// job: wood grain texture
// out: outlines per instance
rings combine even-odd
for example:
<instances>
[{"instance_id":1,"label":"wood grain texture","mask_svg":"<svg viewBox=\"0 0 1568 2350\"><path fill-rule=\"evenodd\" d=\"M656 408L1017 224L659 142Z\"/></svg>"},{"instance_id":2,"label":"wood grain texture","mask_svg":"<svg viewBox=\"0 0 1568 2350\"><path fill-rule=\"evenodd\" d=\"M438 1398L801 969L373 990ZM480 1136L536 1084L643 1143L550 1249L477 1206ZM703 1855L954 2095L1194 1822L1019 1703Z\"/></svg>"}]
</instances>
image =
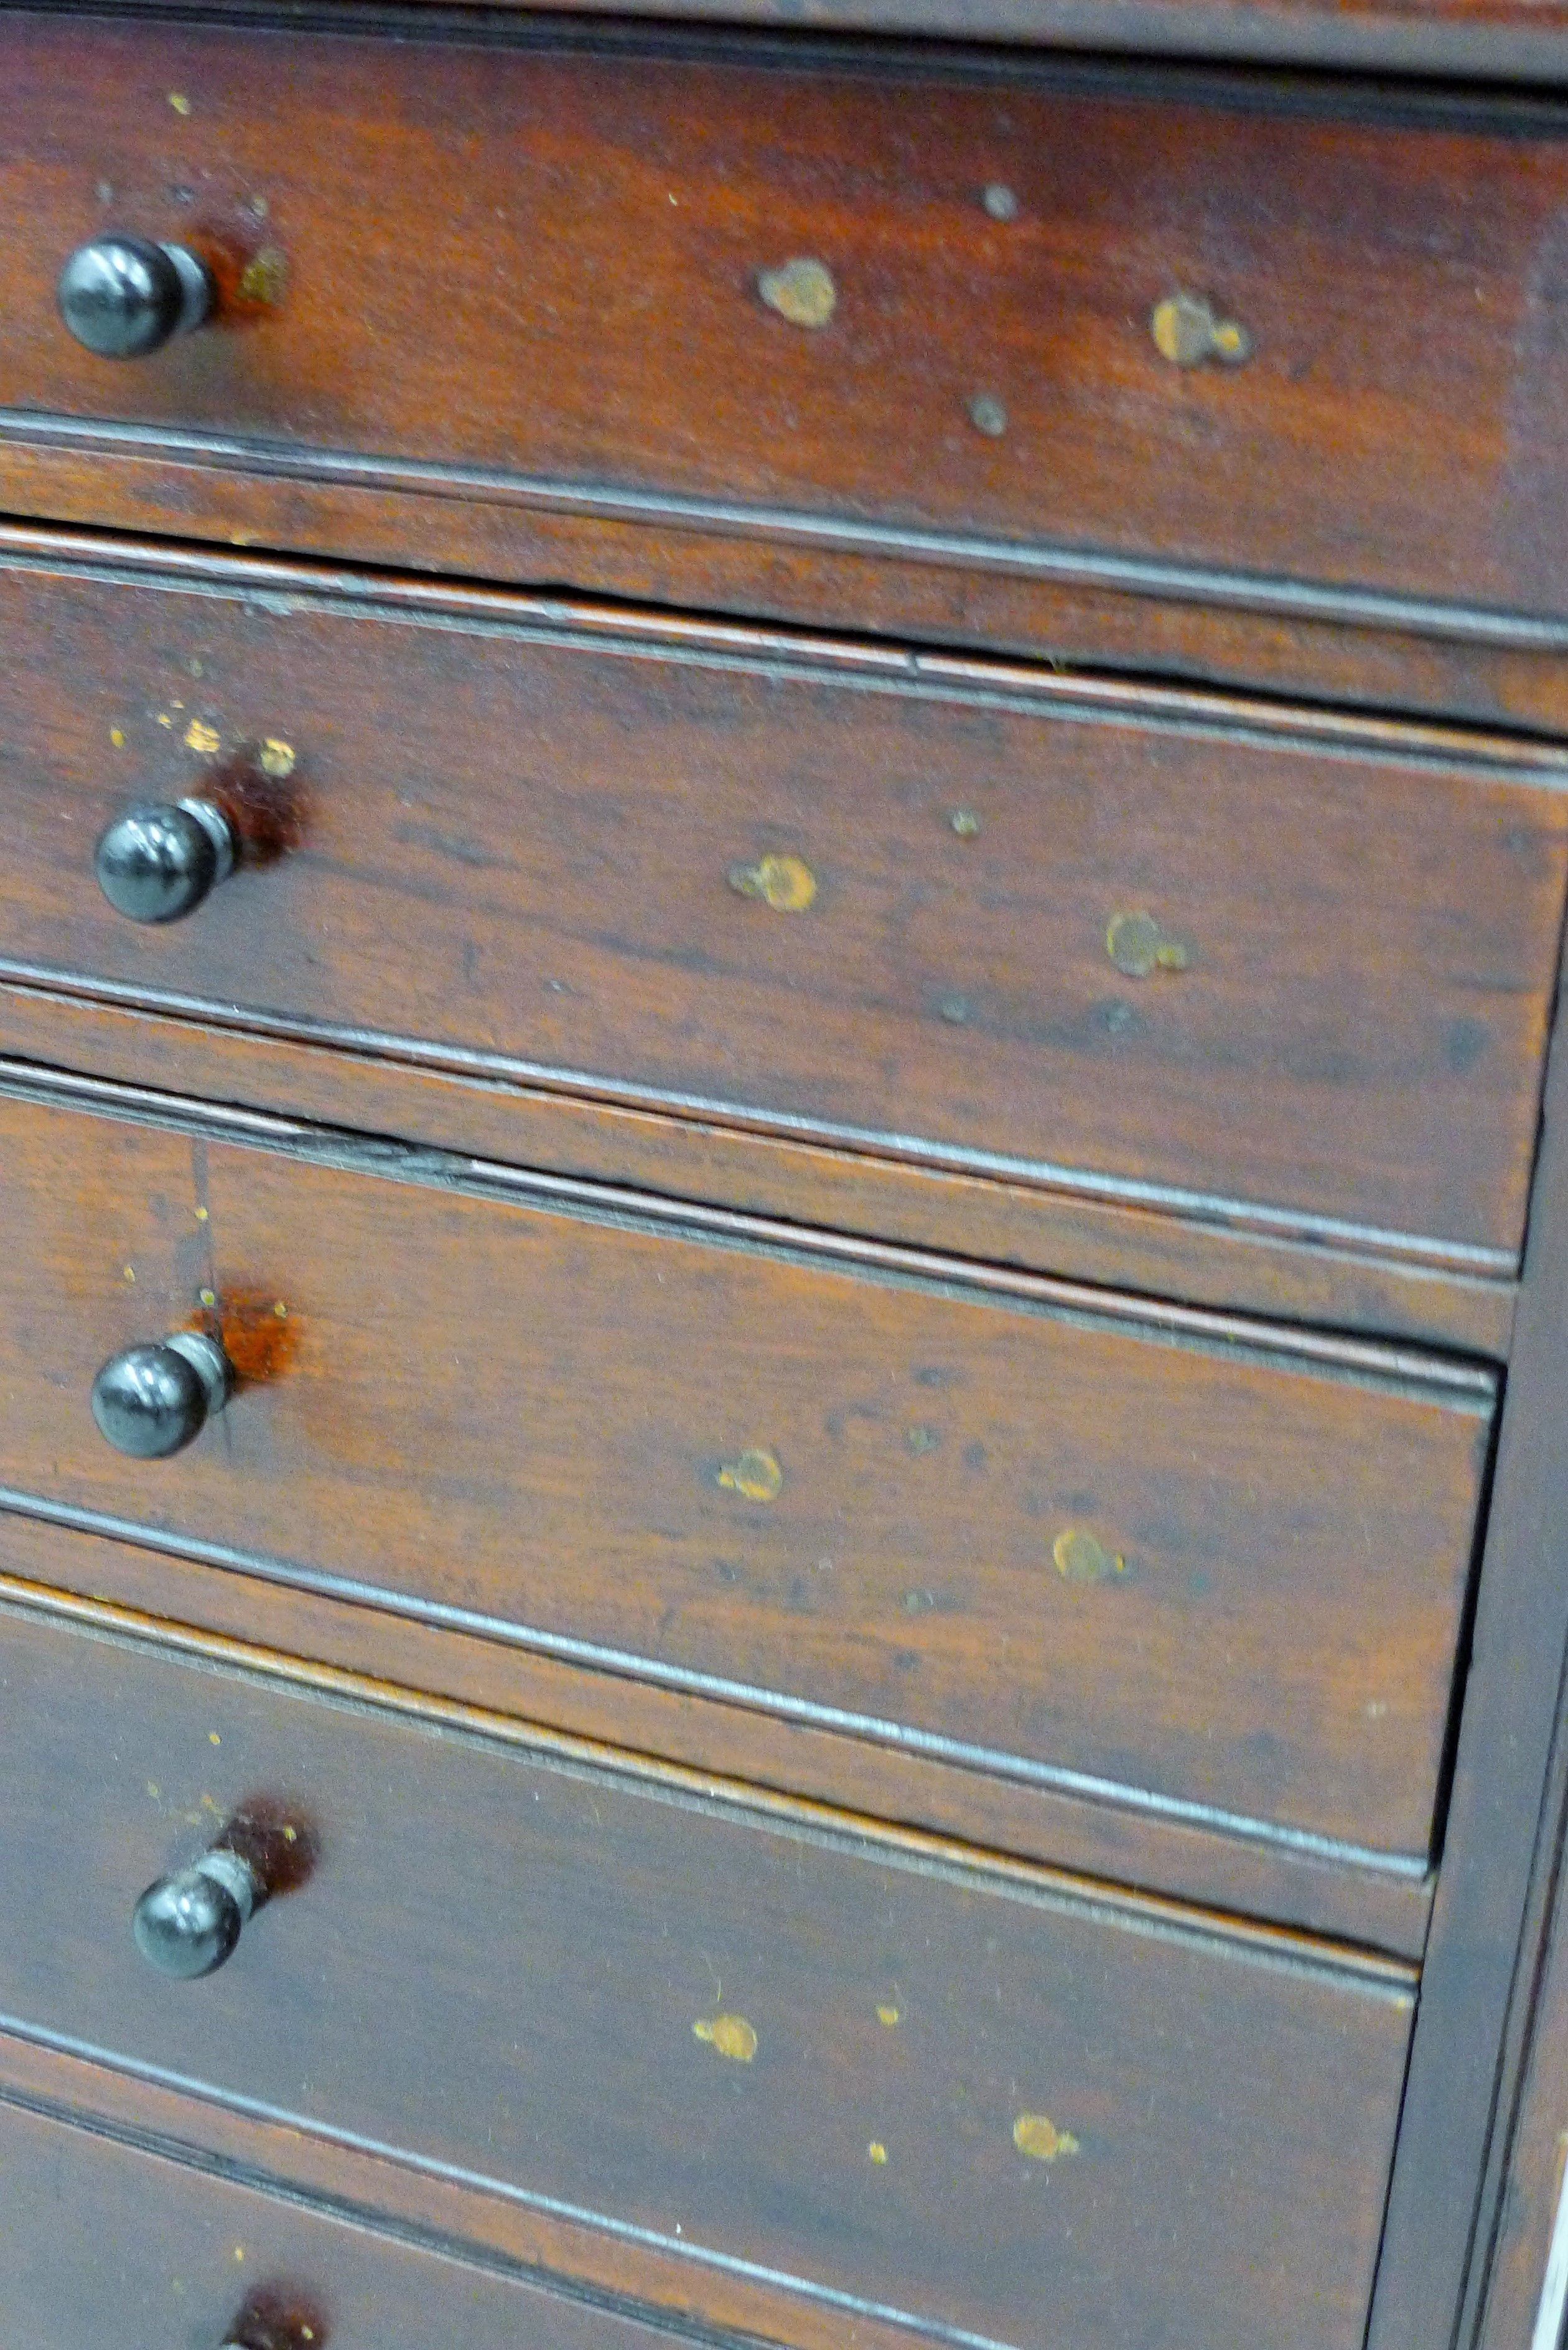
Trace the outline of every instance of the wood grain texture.
<instances>
[{"instance_id":1,"label":"wood grain texture","mask_svg":"<svg viewBox=\"0 0 1568 2350\"><path fill-rule=\"evenodd\" d=\"M421 2350L456 2338L466 2350L514 2350L521 2339L541 2350L656 2350L672 2337L597 2300L569 2297L315 2210L23 2106L0 2104L0 2170L7 2222L0 2236L0 2319L10 2339L39 2350L78 2350L81 2345L111 2341L119 2350L167 2350L170 2344L254 2343L264 2350Z\"/></svg>"},{"instance_id":2,"label":"wood grain texture","mask_svg":"<svg viewBox=\"0 0 1568 2350\"><path fill-rule=\"evenodd\" d=\"M1561 1889L1547 1920L1547 1939L1531 2007L1528 2054L1507 2138L1507 2172L1495 2242L1490 2245L1480 2324L1474 2337L1478 2350L1512 2350L1532 2342L1568 2162L1568 1924Z\"/></svg>"},{"instance_id":3,"label":"wood grain texture","mask_svg":"<svg viewBox=\"0 0 1568 2350\"><path fill-rule=\"evenodd\" d=\"M426 1717L446 1719L445 1708L482 1710L492 1735L572 1752L582 1743L616 1748L621 1769L694 1770L757 1803L805 1798L899 1827L951 1836L997 1856L1011 1856L1416 1960L1423 1955L1434 1877L1418 1877L1277 1837L1244 1837L1201 1820L1164 1817L1058 1786L1030 1785L687 1692L660 1688L459 1631L182 1557L145 1538L117 1540L34 1515L0 1515L0 1591L69 1622L120 1623L129 1612L149 1634L180 1653L244 1662L256 1645L304 1688L333 1687L343 1672L398 1690Z\"/></svg>"},{"instance_id":4,"label":"wood grain texture","mask_svg":"<svg viewBox=\"0 0 1568 2350\"><path fill-rule=\"evenodd\" d=\"M8 2009L35 2032L120 2052L125 2065L189 2080L205 2094L489 2178L496 2192L597 2214L692 2265L774 2271L816 2306L877 2304L939 2340L1119 2343L1133 2319L1236 2349L1283 2327L1311 2350L1360 2341L1412 2004L1408 1974L1280 1938L1223 1936L1169 1909L1087 1900L952 1860L940 1868L823 1824L782 1835L774 1824L463 1741L13 1617L5 1648L7 1880L30 1891L0 1918L0 1980ZM144 1876L200 1844L213 1819L263 1785L308 1804L322 1857L307 1886L261 1912L228 1968L194 1991L152 1977L123 1927Z\"/></svg>"},{"instance_id":5,"label":"wood grain texture","mask_svg":"<svg viewBox=\"0 0 1568 2350\"><path fill-rule=\"evenodd\" d=\"M1207 1344L1020 1297L732 1244L539 1200L465 1197L358 1170L11 1100L0 1107L10 1244L0 1268L0 1382L6 1485L284 1580L326 1579L554 1652L1015 1774L1139 1788L1156 1807L1201 1807L1424 1866L1490 1419L1488 1392L1291 1360L1217 1333ZM208 1314L242 1365L269 1330L287 1352L186 1455L155 1467L125 1461L97 1437L86 1404L92 1376L109 1353Z\"/></svg>"},{"instance_id":6,"label":"wood grain texture","mask_svg":"<svg viewBox=\"0 0 1568 2350\"><path fill-rule=\"evenodd\" d=\"M1279 717L1085 683L1082 711L1026 670L668 625L619 632L608 618L384 587L363 601L234 569L205 586L42 574L0 569L0 620L10 653L0 691L0 967L300 1035L571 1087L917 1160L945 1163L1484 1273L1511 1272L1523 1222L1568 852L1568 793L1546 754L1435 735ZM298 846L228 883L189 921L148 931L112 913L91 879L92 840L126 801L202 789L248 806L237 775L268 739L287 745Z\"/></svg>"},{"instance_id":7,"label":"wood grain texture","mask_svg":"<svg viewBox=\"0 0 1568 2350\"><path fill-rule=\"evenodd\" d=\"M1547 1083L1541 1164L1479 1588L1474 1633L1437 1897L1369 2350L1438 2350L1454 2342L1503 2189L1507 2116L1523 2054L1568 1791L1568 1742L1563 1731L1568 1590L1562 1570L1563 1530L1568 1520L1568 1454L1562 1444L1560 1399L1568 1378L1568 1060L1559 1026Z\"/></svg>"},{"instance_id":8,"label":"wood grain texture","mask_svg":"<svg viewBox=\"0 0 1568 2350\"><path fill-rule=\"evenodd\" d=\"M1568 70L1568 13L1554 0L1362 0L1355 6L1313 0L576 0L579 17L609 16L842 32L1271 63L1561 86ZM166 14L307 19L323 12L293 0L166 0ZM493 0L492 5L554 15L542 0ZM444 11L474 16L472 0L437 0ZM379 21L409 13L382 5L375 11ZM369 13L361 2L352 11L361 23Z\"/></svg>"},{"instance_id":9,"label":"wood grain texture","mask_svg":"<svg viewBox=\"0 0 1568 2350\"><path fill-rule=\"evenodd\" d=\"M712 530L564 515L423 490L307 482L270 473L254 452L242 472L214 453L186 450L178 461L98 444L87 449L17 442L0 432L0 497L8 515L166 534L236 547L286 549L484 579L558 585L659 604L1006 651L1053 661L1317 698L1366 709L1419 711L1553 735L1568 731L1568 624L1432 631L1421 616L1327 619L1249 608L1238 595L1220 608L1197 593L1142 592L1086 578L1020 577L1004 566L864 554L716 535ZM0 544L16 536L18 525L0 524Z\"/></svg>"},{"instance_id":10,"label":"wood grain texture","mask_svg":"<svg viewBox=\"0 0 1568 2350\"><path fill-rule=\"evenodd\" d=\"M1097 68L841 62L838 53L602 32L587 42L524 23L441 42L5 13L4 68L13 101L0 253L12 298L0 392L20 438L47 437L50 415L130 428L130 445L177 455L180 434L345 482L437 466L450 492L811 538L897 553L900 531L1006 547L1053 546L1245 577L1560 615L1568 602L1555 306L1568 172L1560 112L1378 107L1334 88L1282 96L1263 84L1127 86ZM202 244L230 288L229 323L119 373L78 353L55 319L50 289L66 253L108 224ZM1185 370L1161 359L1147 331L1153 306L1181 287L1217 302L1255 341L1249 366ZM833 272L838 302L820 329L793 326L758 300L759 273L805 255ZM278 253L287 278L275 304L235 293L251 262ZM987 185L1011 189L1017 216L994 220L980 202ZM976 429L974 400L1000 402L1005 430Z\"/></svg>"},{"instance_id":11,"label":"wood grain texture","mask_svg":"<svg viewBox=\"0 0 1568 2350\"><path fill-rule=\"evenodd\" d=\"M629 2238L616 2238L577 2218L491 2193L466 2176L410 2167L409 2162L231 2108L41 2041L0 2030L0 2075L7 2100L140 2145L166 2148L170 2157L294 2198L303 2195L397 2233L404 2241L433 2243L495 2268L527 2272L557 2292L584 2289L604 2307L649 2311L676 2339L693 2333L709 2344L738 2334L749 2343L789 2341L795 2350L899 2350L910 2341L908 2328L888 2320L821 2308L764 2280L714 2269L702 2272L700 2293L691 2292L692 2264Z\"/></svg>"},{"instance_id":12,"label":"wood grain texture","mask_svg":"<svg viewBox=\"0 0 1568 2350\"><path fill-rule=\"evenodd\" d=\"M1217 1308L1416 1340L1501 1361L1508 1355L1516 1284L1227 1226L788 1141L489 1078L425 1068L32 988L0 985L0 1053L97 1077L231 1104L638 1190L653 1201L693 1201L789 1222L803 1240L817 1232L854 1233Z\"/></svg>"},{"instance_id":13,"label":"wood grain texture","mask_svg":"<svg viewBox=\"0 0 1568 2350\"><path fill-rule=\"evenodd\" d=\"M1140 57L1234 60L1417 76L1446 76L1480 82L1562 84L1568 57L1568 14L1553 0L1362 0L1355 6L1306 0L577 0L577 18L656 16L664 20L826 32L1126 53ZM347 8L334 0L162 0L164 15L309 22ZM472 0L432 0L451 20L476 18ZM492 0L492 5L554 16L559 12L541 0ZM408 19L411 10L380 4L373 11L378 23ZM363 25L371 12L363 0L351 0L353 18Z\"/></svg>"}]
</instances>

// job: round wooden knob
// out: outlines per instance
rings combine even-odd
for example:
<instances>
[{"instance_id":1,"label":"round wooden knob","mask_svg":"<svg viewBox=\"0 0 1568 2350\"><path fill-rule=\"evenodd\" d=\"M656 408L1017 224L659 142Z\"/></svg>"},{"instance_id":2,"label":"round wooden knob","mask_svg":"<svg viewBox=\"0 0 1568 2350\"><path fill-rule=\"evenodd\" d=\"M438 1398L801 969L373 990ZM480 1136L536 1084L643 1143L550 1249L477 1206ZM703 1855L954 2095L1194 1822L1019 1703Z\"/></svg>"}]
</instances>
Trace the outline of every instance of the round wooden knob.
<instances>
[{"instance_id":1,"label":"round wooden knob","mask_svg":"<svg viewBox=\"0 0 1568 2350\"><path fill-rule=\"evenodd\" d=\"M185 247L124 234L109 234L79 247L66 263L57 281L57 296L60 315L70 334L88 349L108 359L132 359L154 353L176 337L200 326L211 314L215 288L205 263Z\"/></svg>"},{"instance_id":2,"label":"round wooden knob","mask_svg":"<svg viewBox=\"0 0 1568 2350\"><path fill-rule=\"evenodd\" d=\"M187 1981L210 1974L230 1959L244 1928L265 1897L261 1882L246 1860L239 1853L222 1847L209 1850L192 1866L151 1884L137 1902L132 1921L134 1939L140 1952L156 1970L169 1977Z\"/></svg>"},{"instance_id":3,"label":"round wooden knob","mask_svg":"<svg viewBox=\"0 0 1568 2350\"><path fill-rule=\"evenodd\" d=\"M200 1332L180 1332L159 1343L135 1345L110 1357L99 1371L91 1391L91 1409L99 1431L117 1451L137 1459L157 1459L170 1456L192 1442L211 1417L224 1409L233 1387L233 1369L218 1342Z\"/></svg>"},{"instance_id":4,"label":"round wooden knob","mask_svg":"<svg viewBox=\"0 0 1568 2350\"><path fill-rule=\"evenodd\" d=\"M117 816L99 837L95 852L95 873L104 895L118 912L140 923L164 923L189 914L234 869L238 842L227 816L215 804L194 796L171 804L140 804Z\"/></svg>"}]
</instances>

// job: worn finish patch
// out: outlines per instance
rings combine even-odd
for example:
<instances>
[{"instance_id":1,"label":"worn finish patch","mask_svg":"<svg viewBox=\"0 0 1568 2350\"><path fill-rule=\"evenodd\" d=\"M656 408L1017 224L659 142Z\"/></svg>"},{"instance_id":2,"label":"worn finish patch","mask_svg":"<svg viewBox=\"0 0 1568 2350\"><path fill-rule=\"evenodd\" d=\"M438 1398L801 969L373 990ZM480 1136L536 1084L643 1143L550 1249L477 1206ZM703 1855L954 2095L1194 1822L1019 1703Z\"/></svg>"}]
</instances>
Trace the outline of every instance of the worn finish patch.
<instances>
[{"instance_id":1,"label":"worn finish patch","mask_svg":"<svg viewBox=\"0 0 1568 2350\"><path fill-rule=\"evenodd\" d=\"M1211 360L1232 366L1242 364L1253 354L1254 343L1248 330L1236 320L1220 316L1207 299L1179 290L1160 300L1150 314L1150 334L1160 355L1172 364L1188 369Z\"/></svg>"},{"instance_id":2,"label":"worn finish patch","mask_svg":"<svg viewBox=\"0 0 1568 2350\"><path fill-rule=\"evenodd\" d=\"M1110 920L1106 933L1106 950L1114 965L1126 975L1143 978L1159 972L1183 972L1190 966L1191 951L1187 942L1169 932L1146 910L1116 912Z\"/></svg>"},{"instance_id":3,"label":"worn finish patch","mask_svg":"<svg viewBox=\"0 0 1568 2350\"><path fill-rule=\"evenodd\" d=\"M1079 2142L1071 2133L1059 2129L1046 2116L1024 2112L1017 2116L1012 2128L1013 2144L1023 2155L1050 2164L1060 2158L1075 2155L1081 2150Z\"/></svg>"},{"instance_id":4,"label":"worn finish patch","mask_svg":"<svg viewBox=\"0 0 1568 2350\"><path fill-rule=\"evenodd\" d=\"M1091 1584L1126 1574L1126 1559L1120 1555L1108 1552L1093 1534L1073 1527L1059 1533L1053 1545L1053 1558L1060 1575L1070 1583Z\"/></svg>"},{"instance_id":5,"label":"worn finish patch","mask_svg":"<svg viewBox=\"0 0 1568 2350\"><path fill-rule=\"evenodd\" d=\"M793 257L778 266L760 270L756 281L758 294L764 304L792 325L809 329L821 329L829 324L836 308L837 290L832 273L823 262L812 257Z\"/></svg>"},{"instance_id":6,"label":"worn finish patch","mask_svg":"<svg viewBox=\"0 0 1568 2350\"><path fill-rule=\"evenodd\" d=\"M713 2047L720 2055L732 2061L748 2064L753 2061L758 2049L758 2037L753 2028L744 2017L731 2013L722 2013L710 2019L699 2019L691 2025L694 2036Z\"/></svg>"},{"instance_id":7,"label":"worn finish patch","mask_svg":"<svg viewBox=\"0 0 1568 2350\"><path fill-rule=\"evenodd\" d=\"M743 897L761 899L775 910L795 912L806 910L815 899L817 886L815 877L805 861L794 855L768 853L753 863L739 863L731 868L727 876L730 887Z\"/></svg>"},{"instance_id":8,"label":"worn finish patch","mask_svg":"<svg viewBox=\"0 0 1568 2350\"><path fill-rule=\"evenodd\" d=\"M732 1461L723 1464L718 1472L717 1482L722 1489L734 1492L752 1501L771 1502L776 1499L784 1483L782 1466L774 1453L763 1448L748 1448Z\"/></svg>"}]
</instances>

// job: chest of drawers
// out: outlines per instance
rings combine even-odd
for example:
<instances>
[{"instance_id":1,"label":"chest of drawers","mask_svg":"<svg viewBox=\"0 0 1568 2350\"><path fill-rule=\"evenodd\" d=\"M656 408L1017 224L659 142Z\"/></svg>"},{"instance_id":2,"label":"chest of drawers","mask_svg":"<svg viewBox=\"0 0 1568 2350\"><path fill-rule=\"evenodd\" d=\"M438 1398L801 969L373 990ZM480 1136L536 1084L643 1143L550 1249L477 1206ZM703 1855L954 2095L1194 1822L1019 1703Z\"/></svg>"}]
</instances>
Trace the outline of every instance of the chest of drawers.
<instances>
[{"instance_id":1,"label":"chest of drawers","mask_svg":"<svg viewBox=\"0 0 1568 2350\"><path fill-rule=\"evenodd\" d=\"M0 10L0 2332L55 2350L415 2350L415 2345L1073 2350L1561 2350L1562 1905L1568 1186L1555 1017L1568 880L1568 28L1551 7L1242 13L1175 0L663 10L213 5Z\"/></svg>"}]
</instances>

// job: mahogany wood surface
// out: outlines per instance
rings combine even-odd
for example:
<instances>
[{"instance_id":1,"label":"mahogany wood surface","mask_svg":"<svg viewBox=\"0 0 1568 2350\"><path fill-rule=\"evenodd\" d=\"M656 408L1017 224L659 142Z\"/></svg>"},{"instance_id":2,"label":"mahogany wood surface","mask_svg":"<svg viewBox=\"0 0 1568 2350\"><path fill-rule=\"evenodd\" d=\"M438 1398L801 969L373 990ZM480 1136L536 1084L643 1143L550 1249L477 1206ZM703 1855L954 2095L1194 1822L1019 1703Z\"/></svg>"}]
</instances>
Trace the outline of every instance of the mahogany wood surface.
<instances>
[{"instance_id":1,"label":"mahogany wood surface","mask_svg":"<svg viewBox=\"0 0 1568 2350\"><path fill-rule=\"evenodd\" d=\"M210 579L114 581L107 547L94 574L1 567L0 969L303 1036L563 1087L1145 1206L1165 1206L1483 1274L1511 1272L1522 1229L1568 852L1562 760L1502 739L1348 723L1085 681L1080 689L1011 666L657 621L397 584L327 591L232 565ZM257 856L187 920L143 928L111 911L92 878L92 842L126 803L199 791L231 807Z\"/></svg>"},{"instance_id":2,"label":"mahogany wood surface","mask_svg":"<svg viewBox=\"0 0 1568 2350\"><path fill-rule=\"evenodd\" d=\"M1111 580L1091 556L1063 552L1046 576L1016 549L945 559L940 547L892 556L846 551L832 544L722 536L708 528L558 514L475 496L460 500L418 488L305 481L271 470L265 453L183 450L178 459L130 453L120 445L75 448L0 436L0 494L11 514L160 533L242 548L293 550L495 580L532 582L758 619L849 628L887 639L995 648L1050 661L1319 698L1326 702L1515 725L1549 736L1568 731L1568 622L1489 617L1481 627L1424 608L1309 609L1257 581L1230 583L1221 601L1212 582ZM0 543L17 528L0 523Z\"/></svg>"},{"instance_id":3,"label":"mahogany wood surface","mask_svg":"<svg viewBox=\"0 0 1568 2350\"><path fill-rule=\"evenodd\" d=\"M1201 1219L1180 1217L721 1128L711 1123L606 1104L514 1082L421 1067L30 987L0 985L0 1052L9 1058L78 1070L87 1076L268 1111L629 1189L649 1211L694 1201L780 1222L799 1243L830 1245L834 1232L953 1252L983 1263L1051 1273L1197 1305L1422 1341L1501 1361L1509 1353L1516 1283L1501 1277L1466 1276Z\"/></svg>"},{"instance_id":4,"label":"mahogany wood surface","mask_svg":"<svg viewBox=\"0 0 1568 2350\"><path fill-rule=\"evenodd\" d=\"M1528 2038L1532 2002L1568 1806L1568 1739L1563 1735L1568 1583L1563 1573L1563 1527L1568 1522L1568 1451L1563 1446L1560 1399L1568 1380L1568 1057L1560 1014L1546 1089L1540 1168L1478 1592L1464 1707L1458 1735L1440 1870L1369 2343L1371 2350L1420 2350L1472 2341L1475 2289L1484 2281L1486 2249L1502 2191L1509 2113Z\"/></svg>"},{"instance_id":5,"label":"mahogany wood surface","mask_svg":"<svg viewBox=\"0 0 1568 2350\"><path fill-rule=\"evenodd\" d=\"M1568 70L1568 14L1557 0L1361 0L1355 6L1333 0L576 0L578 16L638 17L951 40L1345 68L1405 75L1443 75L1480 81L1561 83ZM313 23L327 6L363 23L406 21L411 11L361 0L166 0L165 13ZM559 14L549 0L488 0L488 5ZM434 0L451 17L479 16L472 0Z\"/></svg>"},{"instance_id":6,"label":"mahogany wood surface","mask_svg":"<svg viewBox=\"0 0 1568 2350\"><path fill-rule=\"evenodd\" d=\"M1120 2343L1134 2318L1239 2350L1263 2331L1346 2349L1360 2341L1413 2002L1408 1971L1279 1936L1218 1932L1201 1918L846 1832L826 1817L784 1822L421 1727L367 1702L351 1709L13 1615L4 1647L6 1880L29 1891L0 1915L0 1983L23 2027L269 2116L491 2180L496 2192L599 2220L692 2265L768 2272L818 2306L896 2314L935 2340ZM202 1846L234 1807L264 1793L298 1809L320 1854L307 1883L259 1912L228 1966L202 1985L172 1985L143 1965L125 1921L144 1880Z\"/></svg>"},{"instance_id":7,"label":"mahogany wood surface","mask_svg":"<svg viewBox=\"0 0 1568 2350\"><path fill-rule=\"evenodd\" d=\"M45 1514L35 1502L32 1513L0 1517L0 1591L71 1621L119 1623L129 1613L165 1646L199 1658L218 1654L243 1662L256 1643L305 1687L336 1687L338 1673L380 1681L432 1720L460 1719L467 1707L509 1724L515 1739L565 1752L614 1746L621 1770L693 1771L711 1792L745 1788L750 1801L812 1799L901 1827L954 1836L993 1854L1040 1861L1119 1886L1179 1896L1213 1909L1419 1960L1425 1948L1434 1880L1308 1842L1236 1834L1216 1821L1170 1817L1071 1786L1027 1784L690 1692L665 1689L410 1617L183 1556L132 1528L119 1538L76 1530L67 1511Z\"/></svg>"},{"instance_id":8,"label":"mahogany wood surface","mask_svg":"<svg viewBox=\"0 0 1568 2350\"><path fill-rule=\"evenodd\" d=\"M1306 1349L1292 1334L1099 1302L1059 1284L956 1280L936 1261L821 1256L648 1221L558 1186L551 1192L374 1147L281 1132L270 1149L82 1114L54 1098L0 1102L9 1247L0 1263L0 1388L6 1487L255 1572L368 1597L541 1649L981 1767L1101 1793L1126 1786L1156 1809L1331 1839L1419 1875L1426 1863L1493 1399L1487 1376L1375 1347ZM195 1321L221 1332L243 1389L192 1450L167 1462L127 1461L100 1440L87 1408L93 1375L109 1354Z\"/></svg>"},{"instance_id":9,"label":"mahogany wood surface","mask_svg":"<svg viewBox=\"0 0 1568 2350\"><path fill-rule=\"evenodd\" d=\"M846 546L966 559L1053 547L1149 586L1298 581L1351 619L1359 589L1458 616L1473 608L1562 618L1568 608L1561 361L1552 326L1568 162L1557 106L1418 98L1039 59L885 57L748 36L548 26L519 15L420 39L247 26L5 12L0 29L10 109L0 247L9 296L0 387L10 437L177 457L183 446L305 476ZM54 278L70 249L106 227L192 240L219 271L223 320L130 369L78 351L54 315ZM1212 302L1251 344L1247 363L1186 368L1164 359L1149 332L1154 306L1179 292ZM831 273L832 315L799 325L761 298L770 271L803 259Z\"/></svg>"},{"instance_id":10,"label":"mahogany wood surface","mask_svg":"<svg viewBox=\"0 0 1568 2350\"><path fill-rule=\"evenodd\" d=\"M457 2260L125 2141L9 2103L0 2105L0 2184L6 2217L0 2237L0 2320L10 2341L38 2350L78 2350L81 2344L113 2344L116 2350L171 2350L171 2345L235 2344L237 2350L427 2350L445 2343L482 2350L655 2350L673 2337L596 2298L546 2292L522 2277Z\"/></svg>"}]
</instances>

